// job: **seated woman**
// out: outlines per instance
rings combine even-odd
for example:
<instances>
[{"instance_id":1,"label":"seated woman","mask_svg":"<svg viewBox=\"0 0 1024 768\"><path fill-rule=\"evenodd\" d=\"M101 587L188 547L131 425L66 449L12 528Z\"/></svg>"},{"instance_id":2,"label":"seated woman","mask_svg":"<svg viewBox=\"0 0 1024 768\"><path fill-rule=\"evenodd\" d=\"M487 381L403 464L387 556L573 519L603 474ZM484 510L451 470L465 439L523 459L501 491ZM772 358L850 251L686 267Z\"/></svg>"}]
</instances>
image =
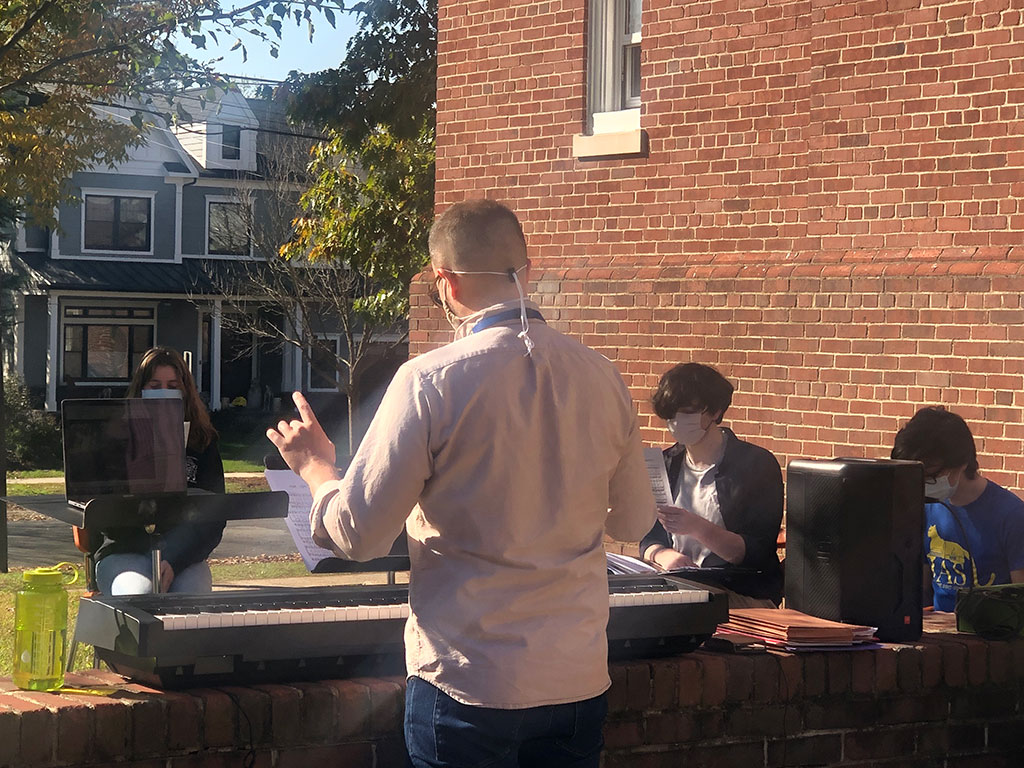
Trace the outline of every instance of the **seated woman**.
<instances>
[{"instance_id":1,"label":"seated woman","mask_svg":"<svg viewBox=\"0 0 1024 768\"><path fill-rule=\"evenodd\" d=\"M184 402L184 416L189 425L186 447L186 476L189 486L224 494L225 486L223 468L218 448L218 435L200 398L192 376L180 354L171 348L157 347L146 352L129 386L127 397L144 397L144 390L163 390L162 395L180 397ZM220 542L225 523L181 524L156 532L161 555L160 572L160 591L190 593L212 591L212 575L206 559ZM140 528L114 528L103 531L103 542L95 553L97 585L102 593L114 595L141 594L153 592L151 544L150 534Z\"/></svg>"},{"instance_id":2,"label":"seated woman","mask_svg":"<svg viewBox=\"0 0 1024 768\"><path fill-rule=\"evenodd\" d=\"M658 521L639 545L644 560L668 570L690 566L737 566L757 570L758 574L733 574L722 584L732 591L730 607L775 607L782 601L782 570L776 551L783 510L783 483L779 463L769 451L737 438L731 430L720 426L735 388L715 368L695 363L678 364L664 374L651 400L656 414L665 421L677 443L664 451L674 505L659 507Z\"/></svg>"}]
</instances>

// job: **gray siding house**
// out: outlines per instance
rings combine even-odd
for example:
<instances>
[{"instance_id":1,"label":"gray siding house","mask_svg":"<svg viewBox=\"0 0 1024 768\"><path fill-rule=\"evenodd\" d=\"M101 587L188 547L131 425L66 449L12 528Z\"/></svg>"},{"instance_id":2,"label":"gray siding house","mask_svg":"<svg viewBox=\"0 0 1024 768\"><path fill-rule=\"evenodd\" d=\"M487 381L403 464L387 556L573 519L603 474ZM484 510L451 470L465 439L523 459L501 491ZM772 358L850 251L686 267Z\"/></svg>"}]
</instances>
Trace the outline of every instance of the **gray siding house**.
<instances>
[{"instance_id":1,"label":"gray siding house","mask_svg":"<svg viewBox=\"0 0 1024 768\"><path fill-rule=\"evenodd\" d=\"M226 322L233 309L216 277L243 262L261 261L266 255L254 247L249 222L270 216L267 195L280 194L266 174L266 155L287 125L269 102L249 101L237 92L225 92L216 103L190 103L191 123L152 129L146 143L118 168L78 173L69 182L78 200L57 209L58 228L20 227L15 236L12 260L26 275L26 290L16 298L17 317L12 366L50 411L67 397L121 396L144 351L155 344L174 347L184 355L211 410L219 410L241 397L260 399L300 389L338 398L331 372L318 371L295 347L268 344Z\"/></svg>"}]
</instances>

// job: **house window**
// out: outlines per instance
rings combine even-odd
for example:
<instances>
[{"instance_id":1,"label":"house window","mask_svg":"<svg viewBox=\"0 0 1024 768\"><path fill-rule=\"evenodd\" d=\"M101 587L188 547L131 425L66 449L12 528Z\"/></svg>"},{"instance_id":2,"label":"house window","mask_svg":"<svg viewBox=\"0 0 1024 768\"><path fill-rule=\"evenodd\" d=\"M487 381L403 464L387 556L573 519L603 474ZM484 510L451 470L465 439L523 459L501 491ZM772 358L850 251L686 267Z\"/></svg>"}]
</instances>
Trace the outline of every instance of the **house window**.
<instances>
[{"instance_id":1,"label":"house window","mask_svg":"<svg viewBox=\"0 0 1024 768\"><path fill-rule=\"evenodd\" d=\"M222 159L227 160L235 160L240 159L241 137L241 127L236 125L224 125L222 128L222 142L221 151Z\"/></svg>"},{"instance_id":2,"label":"house window","mask_svg":"<svg viewBox=\"0 0 1024 768\"><path fill-rule=\"evenodd\" d=\"M127 380L138 366L145 352L154 345L154 310L150 307L114 307L70 306L64 308L63 349L63 376L65 381L90 381Z\"/></svg>"},{"instance_id":3,"label":"house window","mask_svg":"<svg viewBox=\"0 0 1024 768\"><path fill-rule=\"evenodd\" d=\"M633 130L639 128L639 109L641 102L641 0L591 0L591 13L588 46L588 107L590 130L595 133Z\"/></svg>"},{"instance_id":4,"label":"house window","mask_svg":"<svg viewBox=\"0 0 1024 768\"><path fill-rule=\"evenodd\" d=\"M307 368L310 391L338 391L338 379L337 360L340 355L340 336L332 334L324 337L317 343L312 345L310 352L310 358Z\"/></svg>"},{"instance_id":5,"label":"house window","mask_svg":"<svg viewBox=\"0 0 1024 768\"><path fill-rule=\"evenodd\" d=\"M151 252L151 215L152 199L148 197L138 197L86 194L84 204L84 250L100 251Z\"/></svg>"},{"instance_id":6,"label":"house window","mask_svg":"<svg viewBox=\"0 0 1024 768\"><path fill-rule=\"evenodd\" d=\"M247 209L242 203L207 199L207 227L208 231L207 246L207 253L211 255L226 255L247 256L251 254L251 240L249 236L249 218Z\"/></svg>"}]
</instances>

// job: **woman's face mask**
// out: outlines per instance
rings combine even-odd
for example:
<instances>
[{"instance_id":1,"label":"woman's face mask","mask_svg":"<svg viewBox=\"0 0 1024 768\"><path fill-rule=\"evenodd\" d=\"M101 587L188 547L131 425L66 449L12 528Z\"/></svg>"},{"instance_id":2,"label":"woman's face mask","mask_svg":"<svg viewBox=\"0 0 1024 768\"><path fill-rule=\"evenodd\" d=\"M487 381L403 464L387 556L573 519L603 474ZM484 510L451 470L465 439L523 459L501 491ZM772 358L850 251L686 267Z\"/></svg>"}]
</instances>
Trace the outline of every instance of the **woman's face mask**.
<instances>
[{"instance_id":1,"label":"woman's face mask","mask_svg":"<svg viewBox=\"0 0 1024 768\"><path fill-rule=\"evenodd\" d=\"M160 388L148 388L141 390L141 397L145 399L182 399L182 393L180 389Z\"/></svg>"},{"instance_id":2,"label":"woman's face mask","mask_svg":"<svg viewBox=\"0 0 1024 768\"><path fill-rule=\"evenodd\" d=\"M950 485L948 473L939 477L927 479L924 485L924 491L926 498L933 499L937 501L948 501L955 493L959 483Z\"/></svg>"},{"instance_id":3,"label":"woman's face mask","mask_svg":"<svg viewBox=\"0 0 1024 768\"><path fill-rule=\"evenodd\" d=\"M685 445L693 445L699 442L707 433L707 429L701 426L703 411L695 413L678 412L675 417L666 422L669 430L678 443Z\"/></svg>"}]
</instances>

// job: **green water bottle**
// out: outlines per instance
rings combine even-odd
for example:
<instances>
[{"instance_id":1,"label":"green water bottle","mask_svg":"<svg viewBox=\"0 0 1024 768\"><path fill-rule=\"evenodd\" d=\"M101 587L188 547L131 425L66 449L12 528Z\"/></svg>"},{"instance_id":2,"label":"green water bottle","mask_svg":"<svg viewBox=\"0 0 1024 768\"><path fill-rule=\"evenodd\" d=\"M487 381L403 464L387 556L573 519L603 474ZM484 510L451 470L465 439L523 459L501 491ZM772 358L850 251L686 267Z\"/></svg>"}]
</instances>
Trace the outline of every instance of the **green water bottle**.
<instances>
[{"instance_id":1,"label":"green water bottle","mask_svg":"<svg viewBox=\"0 0 1024 768\"><path fill-rule=\"evenodd\" d=\"M15 595L15 632L13 681L20 689L46 691L57 690L63 686L67 635L68 595L64 586L77 580L77 568L70 564L62 563L55 567L46 567L24 571L22 588ZM66 571L60 569L67 565L75 569L70 580Z\"/></svg>"}]
</instances>

